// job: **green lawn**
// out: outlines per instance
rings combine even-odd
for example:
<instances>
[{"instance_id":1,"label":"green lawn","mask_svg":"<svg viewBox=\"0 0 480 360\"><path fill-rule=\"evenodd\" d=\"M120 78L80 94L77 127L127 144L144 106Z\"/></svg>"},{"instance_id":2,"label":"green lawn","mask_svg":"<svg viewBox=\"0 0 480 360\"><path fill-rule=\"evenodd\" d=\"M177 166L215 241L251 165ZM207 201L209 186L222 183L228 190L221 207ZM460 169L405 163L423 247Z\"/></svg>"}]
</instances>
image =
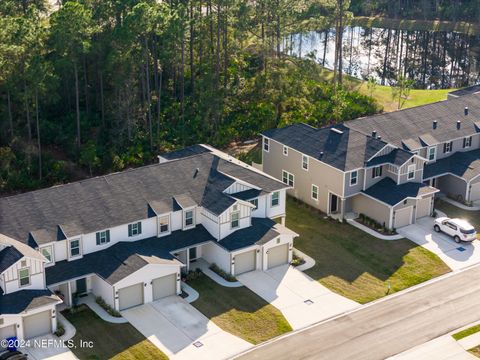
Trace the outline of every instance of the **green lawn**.
<instances>
[{"instance_id":1,"label":"green lawn","mask_svg":"<svg viewBox=\"0 0 480 360\"><path fill-rule=\"evenodd\" d=\"M268 303L246 287L234 288L227 288L219 285L205 275L192 281L188 284L200 293L199 299L191 304L221 328L226 331L254 344L262 342L283 334L292 330L290 325L278 309Z\"/></svg>"},{"instance_id":2,"label":"green lawn","mask_svg":"<svg viewBox=\"0 0 480 360\"><path fill-rule=\"evenodd\" d=\"M305 272L310 276L337 293L360 303L366 303L446 273L450 270L436 255L408 240L387 241L377 239L347 224L325 219L323 214L295 201L289 197L287 201L287 209L286 226L301 235L293 241L295 247L315 259L316 265ZM388 284L392 286L388 292Z\"/></svg>"},{"instance_id":3,"label":"green lawn","mask_svg":"<svg viewBox=\"0 0 480 360\"><path fill-rule=\"evenodd\" d=\"M452 335L453 338L458 341L459 340L469 336L475 333L480 332L480 324L461 331Z\"/></svg>"},{"instance_id":4,"label":"green lawn","mask_svg":"<svg viewBox=\"0 0 480 360\"><path fill-rule=\"evenodd\" d=\"M455 206L440 199L438 199L435 204L435 208L447 214L451 218L460 218L465 219L471 223L477 230L480 230L480 211L469 211L461 209Z\"/></svg>"},{"instance_id":5,"label":"green lawn","mask_svg":"<svg viewBox=\"0 0 480 360\"><path fill-rule=\"evenodd\" d=\"M61 313L76 327L76 333L73 339L76 347L71 349L76 356L80 359L99 359L132 360L137 359L168 360L168 357L147 339L129 323L123 324L113 324L104 321L100 318L89 308L85 305L81 305L76 312L72 313L68 310ZM80 341L93 341L93 349L78 346Z\"/></svg>"}]
</instances>

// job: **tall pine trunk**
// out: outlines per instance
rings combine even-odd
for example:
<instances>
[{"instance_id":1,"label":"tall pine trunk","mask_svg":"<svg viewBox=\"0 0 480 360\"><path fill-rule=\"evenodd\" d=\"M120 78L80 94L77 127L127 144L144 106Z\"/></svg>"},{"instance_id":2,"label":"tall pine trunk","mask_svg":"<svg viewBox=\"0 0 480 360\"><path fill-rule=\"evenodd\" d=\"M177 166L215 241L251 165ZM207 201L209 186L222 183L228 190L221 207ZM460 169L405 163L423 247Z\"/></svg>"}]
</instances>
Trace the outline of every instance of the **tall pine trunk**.
<instances>
[{"instance_id":1,"label":"tall pine trunk","mask_svg":"<svg viewBox=\"0 0 480 360\"><path fill-rule=\"evenodd\" d=\"M76 61L75 60L73 64L74 66L75 88L75 94L76 114L76 118L77 138L76 147L77 155L77 159L79 158L81 142L81 138L80 119L80 115L79 94L79 88L78 73L78 69Z\"/></svg>"},{"instance_id":2,"label":"tall pine trunk","mask_svg":"<svg viewBox=\"0 0 480 360\"><path fill-rule=\"evenodd\" d=\"M40 130L39 111L38 90L39 89L35 89L35 100L36 120L37 138L38 152L38 156L39 176L39 180L42 180L42 160L41 139Z\"/></svg>"},{"instance_id":3,"label":"tall pine trunk","mask_svg":"<svg viewBox=\"0 0 480 360\"><path fill-rule=\"evenodd\" d=\"M14 136L13 122L12 109L11 100L11 96L10 89L8 89L7 92L8 113L10 132L10 140L13 140Z\"/></svg>"}]
</instances>

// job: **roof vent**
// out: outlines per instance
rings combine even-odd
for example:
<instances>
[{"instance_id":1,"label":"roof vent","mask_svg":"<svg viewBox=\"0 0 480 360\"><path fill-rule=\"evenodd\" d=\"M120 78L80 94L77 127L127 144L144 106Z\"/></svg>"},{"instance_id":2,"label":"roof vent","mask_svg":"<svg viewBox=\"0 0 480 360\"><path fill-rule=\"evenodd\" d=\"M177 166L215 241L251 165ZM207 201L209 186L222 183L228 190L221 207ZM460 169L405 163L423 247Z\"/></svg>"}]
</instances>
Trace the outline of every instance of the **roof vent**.
<instances>
[{"instance_id":1,"label":"roof vent","mask_svg":"<svg viewBox=\"0 0 480 360\"><path fill-rule=\"evenodd\" d=\"M343 131L340 130L335 128L331 128L331 132L332 131L338 134L343 134Z\"/></svg>"},{"instance_id":2,"label":"roof vent","mask_svg":"<svg viewBox=\"0 0 480 360\"><path fill-rule=\"evenodd\" d=\"M460 130L461 126L461 122L459 119L457 122L457 130Z\"/></svg>"},{"instance_id":3,"label":"roof vent","mask_svg":"<svg viewBox=\"0 0 480 360\"><path fill-rule=\"evenodd\" d=\"M464 108L464 114L466 117L469 113L469 109L468 106Z\"/></svg>"},{"instance_id":4,"label":"roof vent","mask_svg":"<svg viewBox=\"0 0 480 360\"><path fill-rule=\"evenodd\" d=\"M375 138L377 137L377 132L378 131L374 130L372 132L372 137Z\"/></svg>"},{"instance_id":5,"label":"roof vent","mask_svg":"<svg viewBox=\"0 0 480 360\"><path fill-rule=\"evenodd\" d=\"M324 153L322 150L320 153L320 157L323 157Z\"/></svg>"},{"instance_id":6,"label":"roof vent","mask_svg":"<svg viewBox=\"0 0 480 360\"><path fill-rule=\"evenodd\" d=\"M437 129L438 124L437 120L434 120L433 123L433 129Z\"/></svg>"},{"instance_id":7,"label":"roof vent","mask_svg":"<svg viewBox=\"0 0 480 360\"><path fill-rule=\"evenodd\" d=\"M383 138L380 136L378 136L377 139L380 140Z\"/></svg>"},{"instance_id":8,"label":"roof vent","mask_svg":"<svg viewBox=\"0 0 480 360\"><path fill-rule=\"evenodd\" d=\"M194 176L193 176L195 179L198 174L200 170L201 169L197 168L195 170Z\"/></svg>"}]
</instances>

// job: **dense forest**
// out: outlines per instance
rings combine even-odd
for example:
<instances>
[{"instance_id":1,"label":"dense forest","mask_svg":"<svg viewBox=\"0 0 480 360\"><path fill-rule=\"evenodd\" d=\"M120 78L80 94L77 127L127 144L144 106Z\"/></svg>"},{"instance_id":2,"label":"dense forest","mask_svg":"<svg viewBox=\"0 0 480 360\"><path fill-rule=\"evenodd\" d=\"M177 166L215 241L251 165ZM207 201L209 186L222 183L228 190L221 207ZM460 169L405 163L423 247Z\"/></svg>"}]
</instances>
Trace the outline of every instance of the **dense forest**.
<instances>
[{"instance_id":1,"label":"dense forest","mask_svg":"<svg viewBox=\"0 0 480 360\"><path fill-rule=\"evenodd\" d=\"M0 193L6 194L60 183L152 162L159 152L203 141L223 148L232 141L252 138L265 129L299 121L320 125L374 113L379 107L371 98L341 88L341 70L335 78L335 85L320 78L319 66L310 60L291 57L282 51L290 33L298 31L297 25L309 19L327 17L340 27L348 15L348 1L292 0L267 0L254 2L243 0L183 0L160 2L149 0L82 0L65 2L54 11L42 0L1 0L0 5Z\"/></svg>"},{"instance_id":2,"label":"dense forest","mask_svg":"<svg viewBox=\"0 0 480 360\"><path fill-rule=\"evenodd\" d=\"M372 16L383 16L393 18L431 20L457 21L480 22L480 8L478 0L352 0L350 9L355 15Z\"/></svg>"}]
</instances>

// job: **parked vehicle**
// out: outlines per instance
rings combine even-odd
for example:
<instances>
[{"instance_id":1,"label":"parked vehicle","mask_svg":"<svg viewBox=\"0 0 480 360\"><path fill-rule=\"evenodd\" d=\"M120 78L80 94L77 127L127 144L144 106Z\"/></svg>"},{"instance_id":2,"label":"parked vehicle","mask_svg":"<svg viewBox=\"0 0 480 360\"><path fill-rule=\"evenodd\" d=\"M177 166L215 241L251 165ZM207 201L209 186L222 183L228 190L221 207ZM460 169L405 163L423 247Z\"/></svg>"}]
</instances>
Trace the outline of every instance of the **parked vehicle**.
<instances>
[{"instance_id":1,"label":"parked vehicle","mask_svg":"<svg viewBox=\"0 0 480 360\"><path fill-rule=\"evenodd\" d=\"M452 219L445 217L440 217L435 220L434 230L437 232L443 232L453 237L456 243L460 243L461 241L466 242L471 242L477 239L477 233L474 227L470 223L465 220L456 218Z\"/></svg>"},{"instance_id":2,"label":"parked vehicle","mask_svg":"<svg viewBox=\"0 0 480 360\"><path fill-rule=\"evenodd\" d=\"M28 355L23 353L19 351L13 351L7 350L3 352L0 352L0 360L26 360L28 359Z\"/></svg>"}]
</instances>

